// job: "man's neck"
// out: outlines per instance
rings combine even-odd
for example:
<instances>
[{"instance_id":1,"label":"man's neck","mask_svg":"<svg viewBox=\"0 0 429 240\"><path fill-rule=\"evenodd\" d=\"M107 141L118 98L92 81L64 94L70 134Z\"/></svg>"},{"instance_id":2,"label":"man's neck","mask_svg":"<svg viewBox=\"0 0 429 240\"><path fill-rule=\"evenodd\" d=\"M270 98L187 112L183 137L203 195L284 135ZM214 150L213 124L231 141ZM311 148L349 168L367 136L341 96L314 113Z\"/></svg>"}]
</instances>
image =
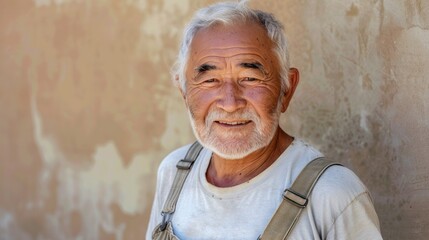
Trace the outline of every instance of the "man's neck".
<instances>
[{"instance_id":1,"label":"man's neck","mask_svg":"<svg viewBox=\"0 0 429 240\"><path fill-rule=\"evenodd\" d=\"M232 187L248 181L256 176L272 165L290 144L293 140L293 138L287 134L281 129L279 128L272 140L268 145L252 153L241 159L226 159L214 154L213 155L206 173L207 181L216 186L221 187Z\"/></svg>"}]
</instances>

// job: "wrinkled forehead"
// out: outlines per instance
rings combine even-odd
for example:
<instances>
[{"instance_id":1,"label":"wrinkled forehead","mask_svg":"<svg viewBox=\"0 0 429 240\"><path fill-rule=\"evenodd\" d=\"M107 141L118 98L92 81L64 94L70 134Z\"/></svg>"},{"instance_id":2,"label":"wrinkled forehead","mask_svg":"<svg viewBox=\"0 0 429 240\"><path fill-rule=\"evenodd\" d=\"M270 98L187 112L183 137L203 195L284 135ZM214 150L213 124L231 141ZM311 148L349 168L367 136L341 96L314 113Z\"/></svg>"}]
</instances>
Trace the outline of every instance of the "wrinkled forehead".
<instances>
[{"instance_id":1,"label":"wrinkled forehead","mask_svg":"<svg viewBox=\"0 0 429 240\"><path fill-rule=\"evenodd\" d=\"M271 48L273 43L269 37L265 28L258 23L251 21L246 22L237 22L225 24L221 23L215 23L203 29L199 29L196 33L192 42L191 43L191 47L195 45L196 42L200 43L203 42L209 43L214 47L221 47L226 44L236 44L237 46L242 44L246 45L247 44L255 45L264 46Z\"/></svg>"},{"instance_id":2,"label":"wrinkled forehead","mask_svg":"<svg viewBox=\"0 0 429 240\"><path fill-rule=\"evenodd\" d=\"M190 48L189 60L191 61L200 58L201 56L217 52L228 52L228 49L234 49L235 52L239 52L256 54L269 60L272 58L276 58L274 51L274 44L267 34L265 28L258 23L254 22L237 22L239 23L226 24L217 23L203 29L200 29L195 35L191 43ZM234 54L232 51L230 54Z\"/></svg>"}]
</instances>

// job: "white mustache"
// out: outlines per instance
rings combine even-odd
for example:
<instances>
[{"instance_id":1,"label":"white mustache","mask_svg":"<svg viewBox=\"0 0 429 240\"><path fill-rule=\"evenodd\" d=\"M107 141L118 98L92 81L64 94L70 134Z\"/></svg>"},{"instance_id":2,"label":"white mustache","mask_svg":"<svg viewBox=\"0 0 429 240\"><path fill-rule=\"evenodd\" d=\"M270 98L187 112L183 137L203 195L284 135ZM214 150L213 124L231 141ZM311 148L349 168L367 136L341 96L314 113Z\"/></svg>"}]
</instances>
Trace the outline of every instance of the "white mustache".
<instances>
[{"instance_id":1,"label":"white mustache","mask_svg":"<svg viewBox=\"0 0 429 240\"><path fill-rule=\"evenodd\" d=\"M212 123L219 120L226 121L249 120L255 123L257 125L255 126L260 126L260 119L258 115L253 111L249 109L245 110L243 110L231 113L223 111L218 109L214 109L209 112L205 122L207 127L211 126Z\"/></svg>"}]
</instances>

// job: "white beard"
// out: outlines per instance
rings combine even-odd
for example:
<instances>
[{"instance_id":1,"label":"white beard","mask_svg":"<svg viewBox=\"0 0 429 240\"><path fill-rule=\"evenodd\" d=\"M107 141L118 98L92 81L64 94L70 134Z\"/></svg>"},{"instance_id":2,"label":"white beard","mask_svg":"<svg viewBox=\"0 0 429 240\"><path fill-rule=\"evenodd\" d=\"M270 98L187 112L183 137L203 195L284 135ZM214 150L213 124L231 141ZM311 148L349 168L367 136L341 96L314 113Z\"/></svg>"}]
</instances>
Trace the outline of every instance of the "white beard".
<instances>
[{"instance_id":1,"label":"white beard","mask_svg":"<svg viewBox=\"0 0 429 240\"><path fill-rule=\"evenodd\" d=\"M271 141L276 133L279 123L279 119L281 112L281 97L280 97L275 110L271 115L269 120L265 123L262 122L259 116L253 108L236 111L238 112L229 113L217 108L210 109L207 117L206 118L205 124L198 123L197 124L188 107L188 111L193 131L198 141L205 147L211 150L222 158L229 159L240 159L268 145ZM242 119L251 120L255 127L250 133L247 131L248 134L235 131L221 131L212 129L214 121L219 119L230 120Z\"/></svg>"}]
</instances>

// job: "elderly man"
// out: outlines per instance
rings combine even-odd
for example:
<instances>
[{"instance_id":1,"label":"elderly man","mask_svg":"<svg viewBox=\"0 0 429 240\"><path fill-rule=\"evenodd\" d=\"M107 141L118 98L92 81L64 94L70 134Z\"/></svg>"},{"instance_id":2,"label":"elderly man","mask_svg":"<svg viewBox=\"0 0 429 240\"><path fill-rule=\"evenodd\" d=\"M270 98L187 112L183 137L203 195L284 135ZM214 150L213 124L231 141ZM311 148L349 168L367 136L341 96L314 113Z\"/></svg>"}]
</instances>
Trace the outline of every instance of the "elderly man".
<instances>
[{"instance_id":1,"label":"elderly man","mask_svg":"<svg viewBox=\"0 0 429 240\"><path fill-rule=\"evenodd\" d=\"M282 26L271 14L251 9L243 1L239 3L219 3L199 10L186 28L174 74L174 78L186 104L195 136L204 148L200 152L188 153L190 144L175 150L164 159L159 168L156 193L146 239L167 239L257 239L261 237L283 200L284 191L289 188L305 166L313 160L322 156L320 152L303 141L289 135L279 127L279 115L286 111L299 81L298 69L289 68L286 42ZM308 199L304 202L293 228L288 234L288 239L381 239L378 220L368 191L361 181L349 169L339 166L333 166L326 170L315 185ZM180 159L196 157L195 163ZM277 217L283 222L281 212ZM280 227L274 224L274 232ZM285 212L293 211L286 208Z\"/></svg>"}]
</instances>

